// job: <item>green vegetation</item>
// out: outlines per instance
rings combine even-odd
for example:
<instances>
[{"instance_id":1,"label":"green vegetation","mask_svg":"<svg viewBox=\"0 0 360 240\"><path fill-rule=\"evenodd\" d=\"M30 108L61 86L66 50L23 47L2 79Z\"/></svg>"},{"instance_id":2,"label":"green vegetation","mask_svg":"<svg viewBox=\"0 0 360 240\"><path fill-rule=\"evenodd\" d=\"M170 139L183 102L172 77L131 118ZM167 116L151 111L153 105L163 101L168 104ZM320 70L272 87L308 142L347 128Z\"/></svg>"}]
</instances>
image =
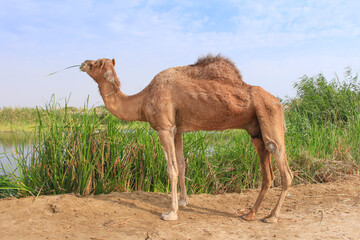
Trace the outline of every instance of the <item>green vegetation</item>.
<instances>
[{"instance_id":1,"label":"green vegetation","mask_svg":"<svg viewBox=\"0 0 360 240\"><path fill-rule=\"evenodd\" d=\"M11 168L7 171L11 173L0 177L0 196L19 196L45 194L78 193L82 195L106 193L114 191L128 191L139 190L157 192L166 192L170 189L166 171L166 161L156 132L145 123L126 123L117 119L102 108L91 108L75 109L68 107L61 108L53 102L44 108L23 111L36 112L36 118L32 112L28 119L36 129L33 133L36 142L29 151L25 151L24 144L15 141L15 153L13 153L17 174ZM294 183L324 182L343 174L360 174L360 87L356 76L352 76L350 71L344 81L334 80L329 82L321 75L310 77L305 76L294 86L297 92L297 97L284 101L287 126L286 144L288 160L295 176ZM242 130L229 130L222 132L200 132L184 134L184 156L188 160L187 173L187 181L188 193L213 193L241 191L242 189L258 187L261 179L258 158L250 142L250 137ZM19 115L6 109L1 109L2 122L19 122ZM274 183L279 186L279 176Z\"/></svg>"},{"instance_id":2,"label":"green vegetation","mask_svg":"<svg viewBox=\"0 0 360 240\"><path fill-rule=\"evenodd\" d=\"M0 131L14 131L31 130L35 126L37 117L36 109L30 108L21 108L15 107L17 108L6 107L8 108L1 108L0 111Z\"/></svg>"},{"instance_id":3,"label":"green vegetation","mask_svg":"<svg viewBox=\"0 0 360 240\"><path fill-rule=\"evenodd\" d=\"M321 182L328 181L340 174L359 174L360 156L360 85L358 79L358 74L352 76L351 71L347 71L345 78L342 82L337 78L331 81L327 81L322 74L312 77L303 77L299 82L294 84L297 94L296 99L289 99L285 104L286 111L285 116L287 123L288 131L286 136L287 152L293 169L297 174L297 179L306 182Z\"/></svg>"},{"instance_id":4,"label":"green vegetation","mask_svg":"<svg viewBox=\"0 0 360 240\"><path fill-rule=\"evenodd\" d=\"M0 132L12 132L21 133L28 132L26 133L32 132L37 128L39 124L38 113L38 108L29 108L9 107L0 108ZM89 108L87 106L82 109L72 107L61 107L61 105L56 102L54 96L51 99L50 104L47 104L44 109L39 108L43 110L52 109L56 109L56 111L66 112L76 118L83 114L84 110ZM109 115L109 111L107 110L105 106L100 106L92 109L99 119L103 119ZM118 120L118 122L124 125L130 125L125 121ZM132 127L141 126L132 122ZM44 119L50 116L47 115L43 115L42 118ZM66 103L69 100L65 100Z\"/></svg>"}]
</instances>

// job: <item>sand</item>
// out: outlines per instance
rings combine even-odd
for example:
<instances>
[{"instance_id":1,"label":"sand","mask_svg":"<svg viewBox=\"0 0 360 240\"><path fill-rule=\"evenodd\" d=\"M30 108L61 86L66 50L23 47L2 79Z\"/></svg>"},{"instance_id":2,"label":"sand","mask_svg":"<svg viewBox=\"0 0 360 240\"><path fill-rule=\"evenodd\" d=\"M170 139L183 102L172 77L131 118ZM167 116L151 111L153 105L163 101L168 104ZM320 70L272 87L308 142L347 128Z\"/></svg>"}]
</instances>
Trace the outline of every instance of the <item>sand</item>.
<instances>
[{"instance_id":1,"label":"sand","mask_svg":"<svg viewBox=\"0 0 360 240\"><path fill-rule=\"evenodd\" d=\"M203 194L189 196L189 206L179 208L179 220L168 222L160 220L160 215L168 209L170 201L169 195L157 193L136 192L128 193L114 193L103 195L81 197L72 194L66 195L31 197L19 199L0 199L0 239L87 239L91 240L112 239L243 239L360 239L360 176L347 176L334 182L319 184L296 185L291 188L283 206L279 222L274 224L264 223L259 219L267 215L276 202L281 188L271 188L258 214L259 220L248 222L241 220L239 216L246 212L254 202L259 190L250 190L239 193L213 195Z\"/></svg>"}]
</instances>

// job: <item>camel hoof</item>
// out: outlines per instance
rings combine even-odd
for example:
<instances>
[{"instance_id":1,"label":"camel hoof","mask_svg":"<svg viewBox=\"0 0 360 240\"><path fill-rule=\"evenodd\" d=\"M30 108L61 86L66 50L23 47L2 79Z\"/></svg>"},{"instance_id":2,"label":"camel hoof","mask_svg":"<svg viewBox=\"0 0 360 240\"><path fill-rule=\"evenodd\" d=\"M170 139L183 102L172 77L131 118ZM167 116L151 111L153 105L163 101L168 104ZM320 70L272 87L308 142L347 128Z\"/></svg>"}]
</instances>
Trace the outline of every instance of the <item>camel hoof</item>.
<instances>
[{"instance_id":1,"label":"camel hoof","mask_svg":"<svg viewBox=\"0 0 360 240\"><path fill-rule=\"evenodd\" d=\"M261 220L265 223L276 223L280 220L278 218L273 216L269 216L269 217L264 218Z\"/></svg>"},{"instance_id":2,"label":"camel hoof","mask_svg":"<svg viewBox=\"0 0 360 240\"><path fill-rule=\"evenodd\" d=\"M184 207L188 205L188 203L187 199L179 199L178 206Z\"/></svg>"},{"instance_id":3,"label":"camel hoof","mask_svg":"<svg viewBox=\"0 0 360 240\"><path fill-rule=\"evenodd\" d=\"M162 214L161 218L163 219L161 220L169 221L173 221L178 219L177 213L173 212L175 211L170 211L170 212Z\"/></svg>"},{"instance_id":4,"label":"camel hoof","mask_svg":"<svg viewBox=\"0 0 360 240\"><path fill-rule=\"evenodd\" d=\"M251 221L256 220L256 215L252 213L247 213L249 214L242 215L241 218L242 219L247 221Z\"/></svg>"}]
</instances>

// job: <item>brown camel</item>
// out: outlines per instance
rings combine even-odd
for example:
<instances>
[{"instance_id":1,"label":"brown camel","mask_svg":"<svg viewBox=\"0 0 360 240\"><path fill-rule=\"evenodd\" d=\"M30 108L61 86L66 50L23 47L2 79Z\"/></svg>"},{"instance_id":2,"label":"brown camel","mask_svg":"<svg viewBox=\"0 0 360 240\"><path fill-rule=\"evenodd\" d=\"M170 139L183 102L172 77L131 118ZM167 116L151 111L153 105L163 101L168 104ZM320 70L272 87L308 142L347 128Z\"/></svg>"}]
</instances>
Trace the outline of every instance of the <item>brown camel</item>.
<instances>
[{"instance_id":1,"label":"brown camel","mask_svg":"<svg viewBox=\"0 0 360 240\"><path fill-rule=\"evenodd\" d=\"M164 151L167 163L167 172L171 182L171 201L170 212L161 215L163 220L177 220L178 206L184 206L188 205L185 181L185 165L183 151L182 133L201 130L207 131L231 129L244 129L251 135L251 141L259 156L263 176L261 189L258 198L248 214L241 217L246 220L254 220L259 207L274 180L270 153L274 158L281 177L282 191L275 207L268 217L264 218L264 222L276 222L282 205L293 177L286 158L284 136L285 129L282 106L278 99L259 87L249 85L243 82L239 71L230 60L219 55L215 56L208 55L199 59L195 64L186 66L169 68L157 74L148 86L136 95L128 96L120 92L120 82L114 69L115 60L101 59L95 61L87 60L79 67L98 83L100 93L108 110L118 118L129 121L146 121L157 131ZM179 202L177 196L178 177L181 192Z\"/></svg>"}]
</instances>

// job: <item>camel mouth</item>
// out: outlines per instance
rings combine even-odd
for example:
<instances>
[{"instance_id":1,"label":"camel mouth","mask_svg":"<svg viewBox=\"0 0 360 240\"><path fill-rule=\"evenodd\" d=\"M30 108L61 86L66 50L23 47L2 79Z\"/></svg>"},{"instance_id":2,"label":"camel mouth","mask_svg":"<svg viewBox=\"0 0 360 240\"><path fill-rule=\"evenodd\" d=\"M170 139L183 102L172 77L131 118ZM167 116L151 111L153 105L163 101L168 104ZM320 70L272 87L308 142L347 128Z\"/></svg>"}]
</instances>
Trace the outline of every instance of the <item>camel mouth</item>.
<instances>
[{"instance_id":1,"label":"camel mouth","mask_svg":"<svg viewBox=\"0 0 360 240\"><path fill-rule=\"evenodd\" d=\"M81 64L79 68L82 72L86 72L89 67L88 66L85 62Z\"/></svg>"}]
</instances>

